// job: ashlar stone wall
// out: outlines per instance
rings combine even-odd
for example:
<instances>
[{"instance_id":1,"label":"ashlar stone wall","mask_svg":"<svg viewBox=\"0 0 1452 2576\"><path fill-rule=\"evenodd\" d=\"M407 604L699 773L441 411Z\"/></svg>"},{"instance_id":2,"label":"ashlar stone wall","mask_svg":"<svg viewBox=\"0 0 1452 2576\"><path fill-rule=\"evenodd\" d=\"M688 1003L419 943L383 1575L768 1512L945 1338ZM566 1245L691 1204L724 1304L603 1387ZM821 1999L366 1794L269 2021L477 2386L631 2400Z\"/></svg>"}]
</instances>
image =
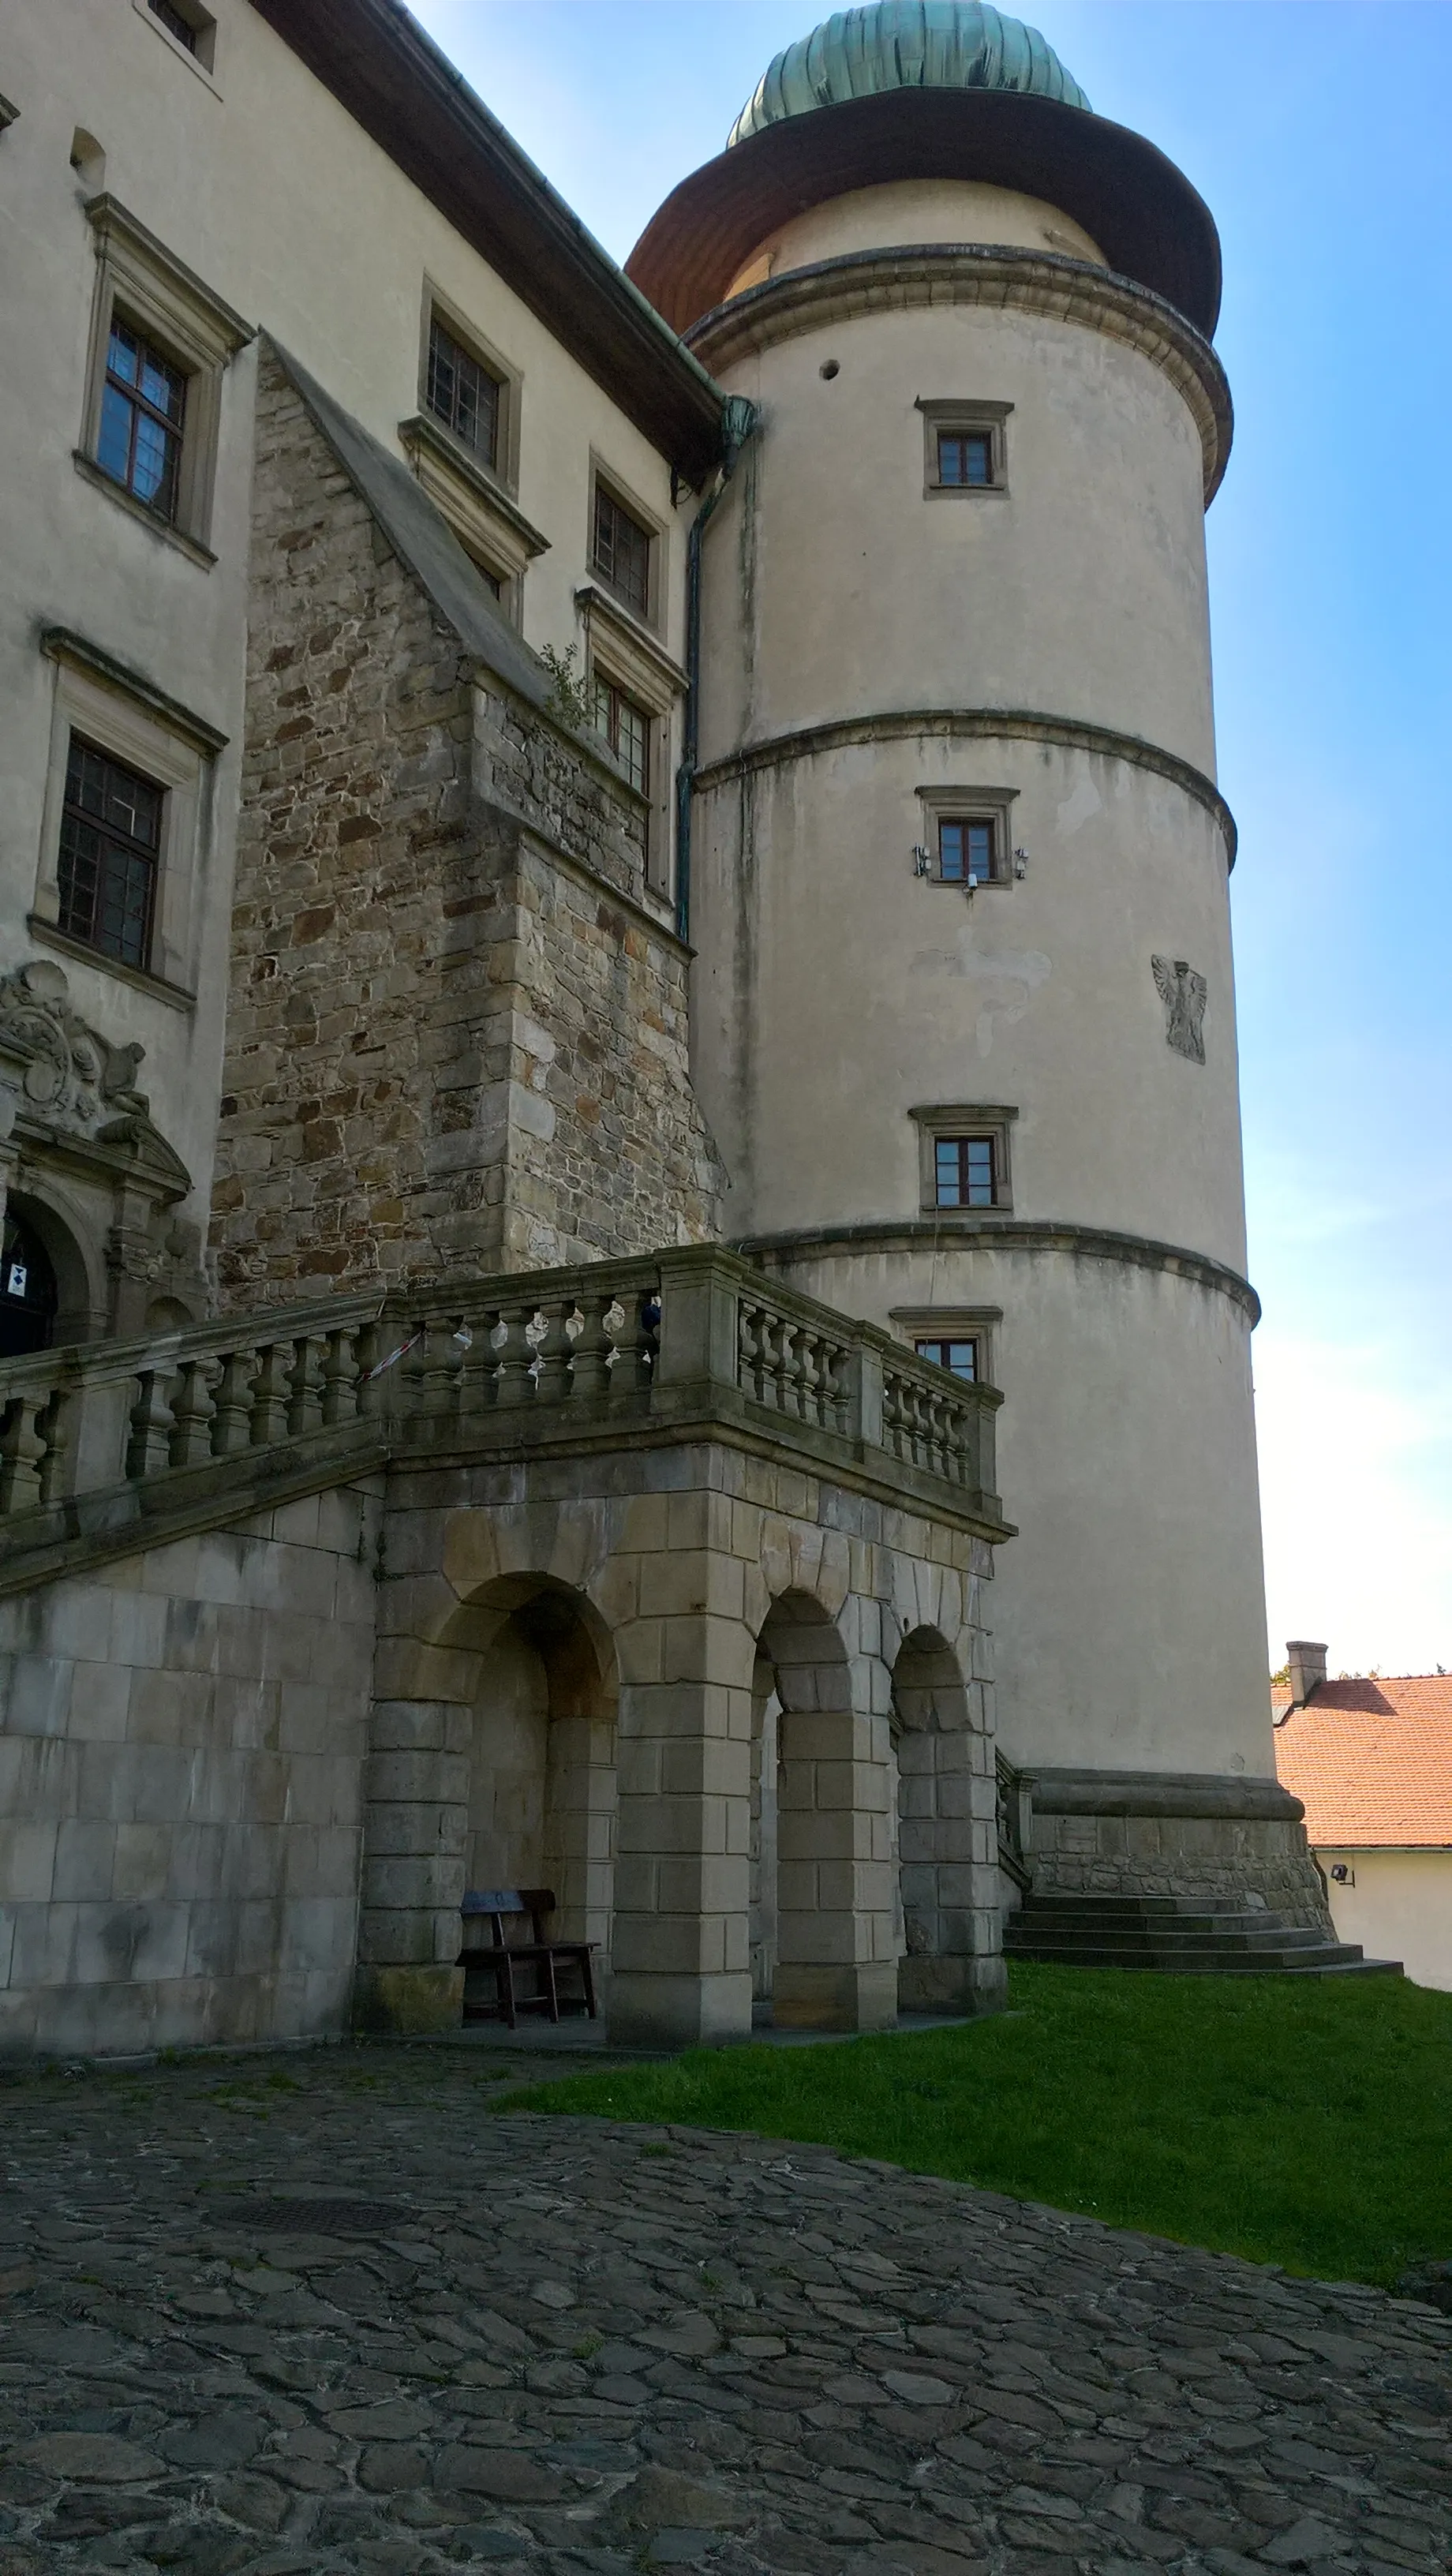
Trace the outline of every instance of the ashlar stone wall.
<instances>
[{"instance_id":1,"label":"ashlar stone wall","mask_svg":"<svg viewBox=\"0 0 1452 2576\"><path fill-rule=\"evenodd\" d=\"M359 1486L312 1496L0 1602L0 2050L121 2055L160 2047L325 2036L346 2026L353 1971L381 1492Z\"/></svg>"},{"instance_id":2,"label":"ashlar stone wall","mask_svg":"<svg viewBox=\"0 0 1452 2576\"><path fill-rule=\"evenodd\" d=\"M476 648L492 617L481 581L439 521L447 583L432 590L397 550L376 504L398 464L381 456L368 499L283 362L264 349L258 393L246 742L213 1242L226 1304L458 1271L534 1267L712 1237L717 1164L687 1071L686 953L644 893L645 808L608 758L491 670ZM466 637L438 599L467 600L471 582L483 606ZM518 638L502 638L499 660L524 669Z\"/></svg>"}]
</instances>

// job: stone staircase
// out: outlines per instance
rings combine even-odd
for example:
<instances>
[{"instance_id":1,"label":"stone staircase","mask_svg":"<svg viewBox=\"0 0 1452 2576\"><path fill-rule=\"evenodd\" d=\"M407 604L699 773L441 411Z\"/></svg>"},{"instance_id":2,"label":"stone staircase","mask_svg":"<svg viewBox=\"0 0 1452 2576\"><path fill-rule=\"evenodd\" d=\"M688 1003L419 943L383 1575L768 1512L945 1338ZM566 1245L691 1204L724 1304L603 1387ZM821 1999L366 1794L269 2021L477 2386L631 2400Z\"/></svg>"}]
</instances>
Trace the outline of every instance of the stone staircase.
<instances>
[{"instance_id":1,"label":"stone staircase","mask_svg":"<svg viewBox=\"0 0 1452 2576\"><path fill-rule=\"evenodd\" d=\"M1021 1908L1005 1918L1003 1945L1007 1959L1092 1967L1141 1969L1177 1974L1402 1975L1400 1962L1366 1958L1360 1945L1335 1941L1317 1928L1297 1925L1265 1908L1242 1908L1232 1899L1169 1896L1113 1897L1073 1894L1028 1893Z\"/></svg>"}]
</instances>

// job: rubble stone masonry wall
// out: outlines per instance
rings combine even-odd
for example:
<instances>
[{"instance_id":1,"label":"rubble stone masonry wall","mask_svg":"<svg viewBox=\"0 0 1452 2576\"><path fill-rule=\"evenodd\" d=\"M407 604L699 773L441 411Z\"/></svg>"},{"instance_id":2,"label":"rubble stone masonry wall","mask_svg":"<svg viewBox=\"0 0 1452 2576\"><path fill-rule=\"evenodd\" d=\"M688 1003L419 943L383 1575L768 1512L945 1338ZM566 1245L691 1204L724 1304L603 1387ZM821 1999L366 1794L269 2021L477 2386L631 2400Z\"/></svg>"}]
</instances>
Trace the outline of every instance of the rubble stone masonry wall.
<instances>
[{"instance_id":1,"label":"rubble stone masonry wall","mask_svg":"<svg viewBox=\"0 0 1452 2576\"><path fill-rule=\"evenodd\" d=\"M395 551L276 358L264 351L259 383L245 762L213 1242L224 1304L424 1277L622 1255L714 1234L715 1159L687 1072L686 951L643 905L645 807L575 735L480 668Z\"/></svg>"}]
</instances>

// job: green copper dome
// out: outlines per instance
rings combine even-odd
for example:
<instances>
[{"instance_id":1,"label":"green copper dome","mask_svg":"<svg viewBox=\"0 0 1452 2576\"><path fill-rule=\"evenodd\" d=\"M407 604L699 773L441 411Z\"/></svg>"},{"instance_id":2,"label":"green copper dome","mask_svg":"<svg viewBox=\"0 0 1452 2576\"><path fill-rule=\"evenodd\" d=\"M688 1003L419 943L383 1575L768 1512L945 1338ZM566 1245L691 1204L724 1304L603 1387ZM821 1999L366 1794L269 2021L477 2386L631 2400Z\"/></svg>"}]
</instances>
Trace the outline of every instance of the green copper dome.
<instances>
[{"instance_id":1,"label":"green copper dome","mask_svg":"<svg viewBox=\"0 0 1452 2576\"><path fill-rule=\"evenodd\" d=\"M728 148L771 125L810 111L890 91L915 88L992 90L1031 94L1088 111L1090 103L1038 31L978 0L871 0L871 4L839 11L777 56L728 136Z\"/></svg>"}]
</instances>

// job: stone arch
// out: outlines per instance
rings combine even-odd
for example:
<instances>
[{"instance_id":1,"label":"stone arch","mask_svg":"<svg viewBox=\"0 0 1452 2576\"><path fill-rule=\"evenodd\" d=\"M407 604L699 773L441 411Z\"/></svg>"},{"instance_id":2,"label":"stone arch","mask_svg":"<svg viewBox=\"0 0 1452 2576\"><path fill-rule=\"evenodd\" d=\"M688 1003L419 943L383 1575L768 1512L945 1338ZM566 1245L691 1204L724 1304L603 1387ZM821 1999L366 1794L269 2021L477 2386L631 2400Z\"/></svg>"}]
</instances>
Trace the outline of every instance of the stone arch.
<instances>
[{"instance_id":1,"label":"stone arch","mask_svg":"<svg viewBox=\"0 0 1452 2576\"><path fill-rule=\"evenodd\" d=\"M374 1698L366 1799L357 2014L365 2024L417 2028L456 2022L463 2005L460 1905L467 1885L550 1885L558 1898L557 1935L601 1944L600 1968L608 1975L614 1845L617 1673L608 1626L584 1589L550 1572L524 1570L482 1578L465 1596L431 1581L415 1614L427 1641L398 1640L388 1678L410 1679L419 1695Z\"/></svg>"},{"instance_id":2,"label":"stone arch","mask_svg":"<svg viewBox=\"0 0 1452 2576\"><path fill-rule=\"evenodd\" d=\"M23 1189L10 1188L5 1198L5 1209L38 1240L54 1277L56 1298L48 1339L55 1348L89 1340L104 1329L106 1288L102 1265L85 1223L61 1192L27 1172Z\"/></svg>"},{"instance_id":3,"label":"stone arch","mask_svg":"<svg viewBox=\"0 0 1452 2576\"><path fill-rule=\"evenodd\" d=\"M889 1731L886 1715L857 1704L862 1694L837 1621L814 1591L794 1587L775 1596L759 1632L754 1699L764 1730L773 1699L776 1707L776 1954L772 1986L773 2017L781 2025L829 2028L880 2028L895 2020L897 2007L892 1928Z\"/></svg>"},{"instance_id":4,"label":"stone arch","mask_svg":"<svg viewBox=\"0 0 1452 2576\"><path fill-rule=\"evenodd\" d=\"M501 1577L483 1601L470 1604L461 1617L491 1621L492 1635L478 1648L467 1751L469 1767L465 1884L477 1887L548 1885L558 1897L555 1929L561 1938L595 1940L608 1955L612 1898L617 1686L611 1644L588 1596L552 1577Z\"/></svg>"},{"instance_id":5,"label":"stone arch","mask_svg":"<svg viewBox=\"0 0 1452 2576\"><path fill-rule=\"evenodd\" d=\"M992 1748L979 1711L980 1692L940 1628L925 1622L905 1630L891 1664L897 1878L901 1907L898 2000L903 2011L972 2010L996 1995L1002 1981L998 1911L995 1899L996 1835Z\"/></svg>"}]
</instances>

